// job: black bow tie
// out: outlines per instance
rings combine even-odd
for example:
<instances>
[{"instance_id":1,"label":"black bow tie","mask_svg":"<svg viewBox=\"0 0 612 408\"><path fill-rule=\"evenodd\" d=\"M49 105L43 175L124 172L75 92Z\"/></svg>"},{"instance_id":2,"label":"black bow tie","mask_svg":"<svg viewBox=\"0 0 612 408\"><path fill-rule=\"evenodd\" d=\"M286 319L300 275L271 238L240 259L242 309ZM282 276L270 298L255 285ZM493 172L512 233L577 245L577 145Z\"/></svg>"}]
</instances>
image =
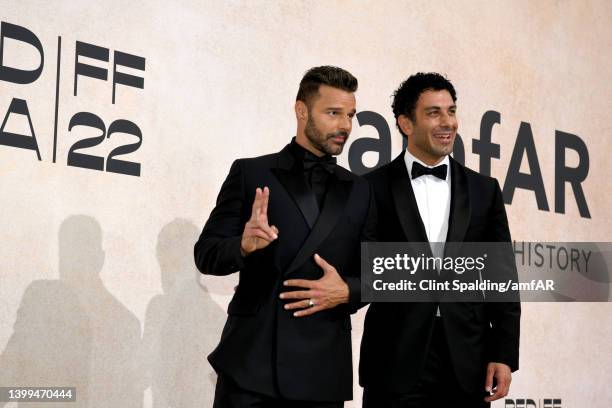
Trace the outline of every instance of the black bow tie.
<instances>
[{"instance_id":1,"label":"black bow tie","mask_svg":"<svg viewBox=\"0 0 612 408\"><path fill-rule=\"evenodd\" d=\"M336 165L336 158L330 155L326 155L322 157L318 157L312 154L305 154L303 164L305 171L310 171L316 167L319 166L328 172L333 173L334 168Z\"/></svg>"},{"instance_id":2,"label":"black bow tie","mask_svg":"<svg viewBox=\"0 0 612 408\"><path fill-rule=\"evenodd\" d=\"M437 166L432 168L426 167L415 161L412 166L411 173L412 180L424 175L432 175L440 179L445 180L447 173L447 164Z\"/></svg>"}]
</instances>

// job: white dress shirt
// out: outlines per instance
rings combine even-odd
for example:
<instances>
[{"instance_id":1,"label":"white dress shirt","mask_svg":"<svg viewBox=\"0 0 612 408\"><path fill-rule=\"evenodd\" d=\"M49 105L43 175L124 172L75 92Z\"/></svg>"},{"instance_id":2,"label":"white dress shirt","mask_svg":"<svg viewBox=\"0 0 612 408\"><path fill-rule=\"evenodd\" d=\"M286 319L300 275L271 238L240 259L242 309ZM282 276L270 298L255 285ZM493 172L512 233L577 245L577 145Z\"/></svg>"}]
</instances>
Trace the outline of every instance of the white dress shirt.
<instances>
[{"instance_id":1,"label":"white dress shirt","mask_svg":"<svg viewBox=\"0 0 612 408\"><path fill-rule=\"evenodd\" d=\"M421 219L425 228L426 234L432 250L432 254L436 257L443 257L444 245L448 232L451 197L451 181L450 162L448 156L445 156L443 160L435 166L431 166L427 165L415 157L406 148L404 158ZM412 166L415 161L424 166L430 168L446 164L448 168L445 181L433 175L423 175L413 180L411 174ZM439 307L436 314L440 316ZM440 243L432 246L431 243Z\"/></svg>"}]
</instances>

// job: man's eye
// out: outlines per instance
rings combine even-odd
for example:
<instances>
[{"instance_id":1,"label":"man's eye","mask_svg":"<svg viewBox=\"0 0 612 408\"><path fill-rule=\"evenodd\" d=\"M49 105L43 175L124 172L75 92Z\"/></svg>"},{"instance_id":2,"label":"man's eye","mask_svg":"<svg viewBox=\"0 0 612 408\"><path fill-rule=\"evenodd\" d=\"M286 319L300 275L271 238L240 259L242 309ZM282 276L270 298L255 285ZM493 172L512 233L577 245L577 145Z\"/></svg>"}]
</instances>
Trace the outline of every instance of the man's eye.
<instances>
[{"instance_id":1,"label":"man's eye","mask_svg":"<svg viewBox=\"0 0 612 408\"><path fill-rule=\"evenodd\" d=\"M337 112L333 111L328 111L328 114L331 116L333 116L337 115Z\"/></svg>"}]
</instances>

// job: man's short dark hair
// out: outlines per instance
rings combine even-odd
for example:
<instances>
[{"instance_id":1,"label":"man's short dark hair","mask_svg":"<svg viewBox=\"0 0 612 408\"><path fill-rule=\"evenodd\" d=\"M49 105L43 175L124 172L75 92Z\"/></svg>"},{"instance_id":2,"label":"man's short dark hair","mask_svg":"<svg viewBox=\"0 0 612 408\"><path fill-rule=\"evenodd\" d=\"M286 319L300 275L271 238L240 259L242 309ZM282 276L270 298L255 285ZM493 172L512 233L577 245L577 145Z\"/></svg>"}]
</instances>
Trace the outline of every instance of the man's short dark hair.
<instances>
[{"instance_id":1,"label":"man's short dark hair","mask_svg":"<svg viewBox=\"0 0 612 408\"><path fill-rule=\"evenodd\" d=\"M406 81L402 82L393 95L392 109L396 120L396 125L404 137L405 135L399 126L398 119L400 115L404 115L410 118L412 122L416 122L415 108L420 95L425 91L430 90L440 91L441 90L447 90L450 94L454 102L456 102L456 92L450 81L440 74L431 72L427 73L420 72L411 76Z\"/></svg>"},{"instance_id":2,"label":"man's short dark hair","mask_svg":"<svg viewBox=\"0 0 612 408\"><path fill-rule=\"evenodd\" d=\"M356 91L358 86L358 81L351 73L341 68L333 66L320 66L309 69L304 75L300 83L299 89L297 94L296 101L301 101L310 107L310 102L318 93L320 85L326 85L352 93Z\"/></svg>"}]
</instances>

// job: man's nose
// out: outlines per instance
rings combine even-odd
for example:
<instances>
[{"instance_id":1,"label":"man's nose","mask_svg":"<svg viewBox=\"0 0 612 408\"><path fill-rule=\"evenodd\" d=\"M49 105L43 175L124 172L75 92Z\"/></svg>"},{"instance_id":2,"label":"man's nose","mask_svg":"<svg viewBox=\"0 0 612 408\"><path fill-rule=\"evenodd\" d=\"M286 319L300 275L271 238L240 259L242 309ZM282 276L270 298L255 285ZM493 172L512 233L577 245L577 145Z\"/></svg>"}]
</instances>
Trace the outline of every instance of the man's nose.
<instances>
[{"instance_id":1,"label":"man's nose","mask_svg":"<svg viewBox=\"0 0 612 408\"><path fill-rule=\"evenodd\" d=\"M442 127L453 128L454 128L456 124L456 120L455 116L448 113L443 112L441 115L441 119L440 124Z\"/></svg>"},{"instance_id":2,"label":"man's nose","mask_svg":"<svg viewBox=\"0 0 612 408\"><path fill-rule=\"evenodd\" d=\"M342 130L349 131L351 130L352 124L352 117L345 115L343 120L342 120L340 125Z\"/></svg>"}]
</instances>

